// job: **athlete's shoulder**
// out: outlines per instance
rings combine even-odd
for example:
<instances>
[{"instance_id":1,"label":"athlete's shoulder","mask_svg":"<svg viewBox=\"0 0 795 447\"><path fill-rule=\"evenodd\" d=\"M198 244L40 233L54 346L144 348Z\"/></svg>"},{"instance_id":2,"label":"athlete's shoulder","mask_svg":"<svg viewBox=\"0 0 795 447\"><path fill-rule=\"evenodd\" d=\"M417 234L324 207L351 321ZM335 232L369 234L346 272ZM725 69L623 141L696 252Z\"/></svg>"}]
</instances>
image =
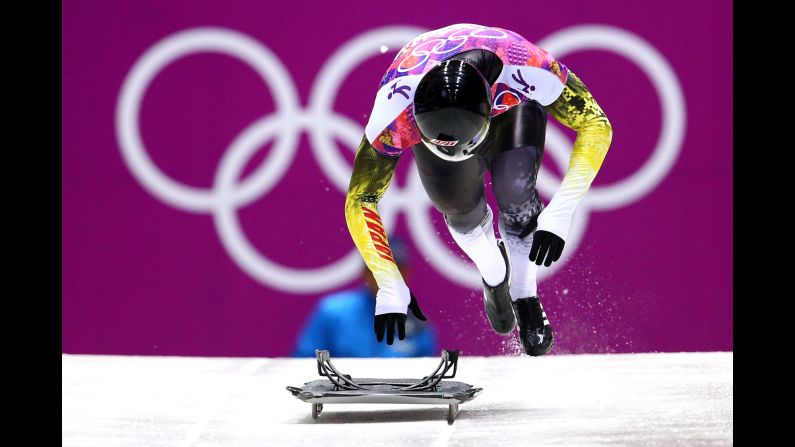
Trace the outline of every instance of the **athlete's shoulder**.
<instances>
[{"instance_id":1,"label":"athlete's shoulder","mask_svg":"<svg viewBox=\"0 0 795 447\"><path fill-rule=\"evenodd\" d=\"M368 122L365 128L365 133L368 141L380 154L388 156L398 156L405 150L418 143L421 139L413 115L412 105L414 97L414 92L422 77L421 75L402 76L383 86L378 90Z\"/></svg>"},{"instance_id":2,"label":"athlete's shoulder","mask_svg":"<svg viewBox=\"0 0 795 447\"><path fill-rule=\"evenodd\" d=\"M522 102L535 101L545 106L550 104L558 98L564 89L569 75L568 68L547 51L514 31L501 28L493 28L511 37L509 41L496 48L495 52L503 63L502 71L492 86L493 104L492 115L497 115L506 111Z\"/></svg>"}]
</instances>

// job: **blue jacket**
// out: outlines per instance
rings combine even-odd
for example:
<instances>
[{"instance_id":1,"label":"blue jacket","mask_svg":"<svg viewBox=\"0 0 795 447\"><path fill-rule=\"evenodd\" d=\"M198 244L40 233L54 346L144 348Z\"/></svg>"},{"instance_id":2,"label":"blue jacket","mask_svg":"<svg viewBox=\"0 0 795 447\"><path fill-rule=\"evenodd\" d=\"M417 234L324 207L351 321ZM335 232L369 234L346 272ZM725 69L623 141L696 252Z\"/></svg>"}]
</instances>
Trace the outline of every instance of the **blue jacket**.
<instances>
[{"instance_id":1,"label":"blue jacket","mask_svg":"<svg viewBox=\"0 0 795 447\"><path fill-rule=\"evenodd\" d=\"M379 343L376 339L373 327L375 307L375 298L365 285L357 288L334 293L322 298L305 324L293 352L293 357L315 357L315 349L327 349L333 357L396 357L439 356L441 351L437 349L436 334L434 328L425 322L416 319L410 312L406 324L406 338L398 341L396 332L393 345L387 345L385 340Z\"/></svg>"}]
</instances>

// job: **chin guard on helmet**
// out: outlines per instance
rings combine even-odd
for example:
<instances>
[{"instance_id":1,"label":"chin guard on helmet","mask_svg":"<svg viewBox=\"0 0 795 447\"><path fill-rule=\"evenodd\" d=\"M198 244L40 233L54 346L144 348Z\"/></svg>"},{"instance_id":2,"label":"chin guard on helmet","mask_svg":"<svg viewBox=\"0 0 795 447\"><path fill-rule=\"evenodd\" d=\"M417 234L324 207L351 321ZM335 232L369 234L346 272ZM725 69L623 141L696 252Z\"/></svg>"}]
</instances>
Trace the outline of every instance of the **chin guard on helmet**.
<instances>
[{"instance_id":1,"label":"chin guard on helmet","mask_svg":"<svg viewBox=\"0 0 795 447\"><path fill-rule=\"evenodd\" d=\"M491 103L490 86L481 73L471 64L458 60L449 60L443 62L429 71L418 84L414 100L414 117L424 145L440 158L450 161L461 161L472 157L488 133L491 117Z\"/></svg>"},{"instance_id":2,"label":"chin guard on helmet","mask_svg":"<svg viewBox=\"0 0 795 447\"><path fill-rule=\"evenodd\" d=\"M422 134L422 141L434 154L443 159L450 161L463 161L473 156L477 151L479 145L485 138L488 133L490 121L487 121L482 129L476 135L473 139L467 142L462 142L455 140L448 140L432 139L428 140Z\"/></svg>"}]
</instances>

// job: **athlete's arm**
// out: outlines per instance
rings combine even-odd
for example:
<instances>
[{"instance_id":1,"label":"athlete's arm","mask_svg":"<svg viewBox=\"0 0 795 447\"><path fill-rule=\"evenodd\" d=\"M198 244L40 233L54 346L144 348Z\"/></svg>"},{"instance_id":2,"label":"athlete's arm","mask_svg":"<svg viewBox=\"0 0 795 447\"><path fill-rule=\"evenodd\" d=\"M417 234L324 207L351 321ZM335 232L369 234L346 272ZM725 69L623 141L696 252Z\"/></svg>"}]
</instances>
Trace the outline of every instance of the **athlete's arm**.
<instances>
[{"instance_id":1,"label":"athlete's arm","mask_svg":"<svg viewBox=\"0 0 795 447\"><path fill-rule=\"evenodd\" d=\"M576 207L589 188L601 166L610 145L612 137L612 128L606 115L583 83L575 74L569 71L566 86L558 99L548 106L547 110L561 123L577 132L568 167L561 185L539 217L536 235L540 232L549 232L560 238L562 242L566 240ZM549 256L556 260L560 256L561 246L555 254L551 248ZM537 262L540 266L543 257L543 247L541 257ZM535 260L533 255L535 250L531 250L531 260ZM540 238L542 243L545 235ZM552 262L548 259L547 265Z\"/></svg>"},{"instance_id":2,"label":"athlete's arm","mask_svg":"<svg viewBox=\"0 0 795 447\"><path fill-rule=\"evenodd\" d=\"M401 340L405 337L405 319L409 305L418 318L425 319L418 307L402 277L394 260L388 241L385 228L382 223L376 206L391 182L399 158L380 155L364 136L355 156L354 167L345 202L345 213L347 226L352 237L367 266L371 270L379 288L376 299L375 319L375 330L379 342L383 339L385 328L387 332L387 343L392 344L394 333L394 324L397 323L398 335Z\"/></svg>"},{"instance_id":3,"label":"athlete's arm","mask_svg":"<svg viewBox=\"0 0 795 447\"><path fill-rule=\"evenodd\" d=\"M380 216L377 209L377 205L391 182L399 157L389 157L378 153L364 136L360 144L355 157L354 166L345 201L345 216L349 231L368 268L372 271L379 288L394 287L396 283L402 283L403 279L394 261ZM390 307L389 312L397 309Z\"/></svg>"}]
</instances>

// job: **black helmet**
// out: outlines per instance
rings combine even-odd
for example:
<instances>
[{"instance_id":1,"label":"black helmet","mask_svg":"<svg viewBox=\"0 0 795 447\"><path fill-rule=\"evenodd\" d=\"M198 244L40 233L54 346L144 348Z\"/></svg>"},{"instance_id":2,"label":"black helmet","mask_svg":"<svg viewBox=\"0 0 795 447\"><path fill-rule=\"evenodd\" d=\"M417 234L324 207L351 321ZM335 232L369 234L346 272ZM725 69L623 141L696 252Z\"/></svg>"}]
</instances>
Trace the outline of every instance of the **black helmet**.
<instances>
[{"instance_id":1,"label":"black helmet","mask_svg":"<svg viewBox=\"0 0 795 447\"><path fill-rule=\"evenodd\" d=\"M442 62L425 74L417 87L414 99L414 116L424 144L436 155L448 161L461 161L471 157L488 132L491 112L490 86L479 70L469 63L459 60L448 60Z\"/></svg>"}]
</instances>

